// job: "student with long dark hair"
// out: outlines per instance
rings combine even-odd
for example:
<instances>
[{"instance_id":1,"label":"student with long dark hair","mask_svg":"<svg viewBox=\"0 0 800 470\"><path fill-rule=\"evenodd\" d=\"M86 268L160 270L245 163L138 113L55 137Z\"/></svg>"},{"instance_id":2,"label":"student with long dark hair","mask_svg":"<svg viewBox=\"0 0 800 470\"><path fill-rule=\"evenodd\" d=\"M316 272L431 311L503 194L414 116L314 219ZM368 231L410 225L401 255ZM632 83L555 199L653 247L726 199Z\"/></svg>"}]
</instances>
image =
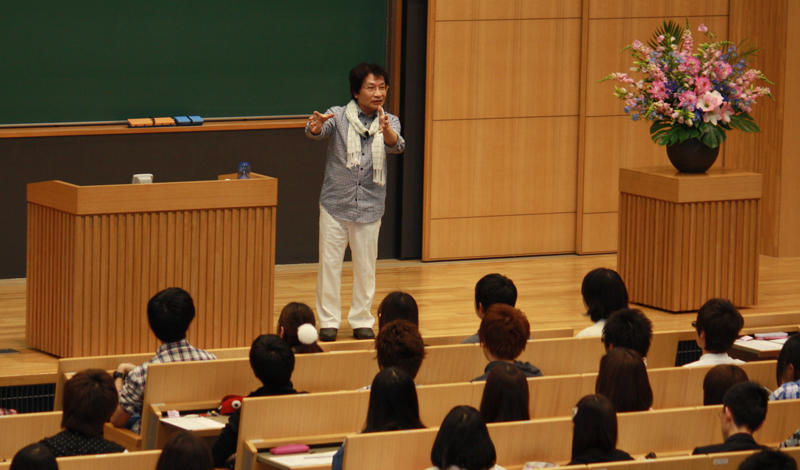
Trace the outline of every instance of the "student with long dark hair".
<instances>
[{"instance_id":1,"label":"student with long dark hair","mask_svg":"<svg viewBox=\"0 0 800 470\"><path fill-rule=\"evenodd\" d=\"M525 376L514 364L504 363L493 367L489 374L484 387L480 408L481 414L486 423L524 420L530 419L529 408L529 387Z\"/></svg>"},{"instance_id":2,"label":"student with long dark hair","mask_svg":"<svg viewBox=\"0 0 800 470\"><path fill-rule=\"evenodd\" d=\"M572 458L569 465L628 460L633 460L629 454L616 448L617 440L617 420L613 405L604 395L595 394L585 396L578 402L574 411L573 420Z\"/></svg>"},{"instance_id":3,"label":"student with long dark hair","mask_svg":"<svg viewBox=\"0 0 800 470\"><path fill-rule=\"evenodd\" d=\"M628 295L626 287L622 279L616 271L605 268L598 268L587 273L582 282L581 292L584 303L587 309L586 313L594 324L576 334L577 337L601 337L606 320L614 311L628 307Z\"/></svg>"},{"instance_id":4,"label":"student with long dark hair","mask_svg":"<svg viewBox=\"0 0 800 470\"><path fill-rule=\"evenodd\" d=\"M295 302L289 302L281 311L278 322L279 334L284 341L289 345L295 354L312 353L317 353L324 351L317 343L318 335L314 313L309 306L303 303Z\"/></svg>"},{"instance_id":5,"label":"student with long dark hair","mask_svg":"<svg viewBox=\"0 0 800 470\"><path fill-rule=\"evenodd\" d=\"M379 324L379 329L381 329L387 324L396 320L404 320L412 323L417 326L419 325L418 312L418 307L414 297L405 292L399 291L395 291L388 294L382 301L379 306L377 311Z\"/></svg>"},{"instance_id":6,"label":"student with long dark hair","mask_svg":"<svg viewBox=\"0 0 800 470\"><path fill-rule=\"evenodd\" d=\"M613 405L616 412L643 411L650 409L653 401L653 395L646 368L641 355L636 351L625 348L614 348L601 359L600 366L596 382L595 392L603 395L609 399Z\"/></svg>"},{"instance_id":7,"label":"student with long dark hair","mask_svg":"<svg viewBox=\"0 0 800 470\"><path fill-rule=\"evenodd\" d=\"M398 367L387 367L378 372L371 385L366 424L361 433L414 429L424 428L420 418L416 387L411 376ZM332 470L342 470L345 442L333 457L332 464Z\"/></svg>"},{"instance_id":8,"label":"student with long dark hair","mask_svg":"<svg viewBox=\"0 0 800 470\"><path fill-rule=\"evenodd\" d=\"M185 431L181 431L171 438L164 447L156 465L156 470L182 470L186 469L197 470L214 470L214 463L210 450L204 441L193 433Z\"/></svg>"},{"instance_id":9,"label":"student with long dark hair","mask_svg":"<svg viewBox=\"0 0 800 470\"><path fill-rule=\"evenodd\" d=\"M455 406L444 419L436 436L431 452L431 461L434 466L427 470L505 470L496 464L496 453L494 445L489 435L485 422L476 408L468 406Z\"/></svg>"}]
</instances>

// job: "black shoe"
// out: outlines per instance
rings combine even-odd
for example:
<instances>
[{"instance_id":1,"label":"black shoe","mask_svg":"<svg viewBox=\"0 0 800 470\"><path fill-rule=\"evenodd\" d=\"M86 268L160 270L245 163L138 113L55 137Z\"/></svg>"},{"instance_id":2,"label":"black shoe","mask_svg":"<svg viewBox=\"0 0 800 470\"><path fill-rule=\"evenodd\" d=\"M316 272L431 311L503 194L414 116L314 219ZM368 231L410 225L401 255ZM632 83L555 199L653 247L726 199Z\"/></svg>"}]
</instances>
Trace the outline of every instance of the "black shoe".
<instances>
[{"instance_id":1,"label":"black shoe","mask_svg":"<svg viewBox=\"0 0 800 470\"><path fill-rule=\"evenodd\" d=\"M370 328L353 328L353 335L355 339L374 339L375 337L373 330Z\"/></svg>"},{"instance_id":2,"label":"black shoe","mask_svg":"<svg viewBox=\"0 0 800 470\"><path fill-rule=\"evenodd\" d=\"M338 330L335 328L321 328L319 332L319 337L320 341L327 342L331 342L336 340Z\"/></svg>"}]
</instances>

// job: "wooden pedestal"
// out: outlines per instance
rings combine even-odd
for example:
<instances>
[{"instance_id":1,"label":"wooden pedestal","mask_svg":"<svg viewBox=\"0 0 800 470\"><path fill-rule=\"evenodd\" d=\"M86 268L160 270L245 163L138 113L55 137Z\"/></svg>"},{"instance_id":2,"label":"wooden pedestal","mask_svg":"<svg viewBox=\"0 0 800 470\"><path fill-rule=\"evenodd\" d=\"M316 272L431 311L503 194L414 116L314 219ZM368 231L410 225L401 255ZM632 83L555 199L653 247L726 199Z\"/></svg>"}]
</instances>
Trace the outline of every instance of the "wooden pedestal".
<instances>
[{"instance_id":1,"label":"wooden pedestal","mask_svg":"<svg viewBox=\"0 0 800 470\"><path fill-rule=\"evenodd\" d=\"M670 167L620 169L620 193L618 257L618 271L627 284L630 301L674 312L698 310L710 297L726 298L739 307L757 303L758 259L758 214L762 183L762 175L735 170L713 169L704 175L680 174Z\"/></svg>"},{"instance_id":2,"label":"wooden pedestal","mask_svg":"<svg viewBox=\"0 0 800 470\"><path fill-rule=\"evenodd\" d=\"M61 357L154 352L159 343L148 327L146 302L159 290L173 286L185 288L194 298L196 315L186 335L193 345L204 348L247 347L258 334L268 332L272 324L277 179L252 174L252 180L223 180L129 185L77 186L59 180L28 184L27 275L26 339L31 346Z\"/></svg>"}]
</instances>

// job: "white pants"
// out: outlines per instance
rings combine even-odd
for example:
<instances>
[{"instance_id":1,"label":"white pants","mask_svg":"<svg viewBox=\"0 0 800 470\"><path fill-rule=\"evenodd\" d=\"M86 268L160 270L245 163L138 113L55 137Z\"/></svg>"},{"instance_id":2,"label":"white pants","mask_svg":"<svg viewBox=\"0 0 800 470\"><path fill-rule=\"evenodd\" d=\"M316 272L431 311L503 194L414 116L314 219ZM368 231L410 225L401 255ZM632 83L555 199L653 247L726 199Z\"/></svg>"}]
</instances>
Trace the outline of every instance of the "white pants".
<instances>
[{"instance_id":1,"label":"white pants","mask_svg":"<svg viewBox=\"0 0 800 470\"><path fill-rule=\"evenodd\" d=\"M341 277L344 254L348 243L351 249L353 270L353 288L351 305L348 315L348 322L352 328L372 328L375 320L370 311L375 291L375 275L379 232L381 220L366 224L344 221L334 218L320 205L319 238L319 263L316 298L316 306L321 328L339 328L341 321Z\"/></svg>"}]
</instances>

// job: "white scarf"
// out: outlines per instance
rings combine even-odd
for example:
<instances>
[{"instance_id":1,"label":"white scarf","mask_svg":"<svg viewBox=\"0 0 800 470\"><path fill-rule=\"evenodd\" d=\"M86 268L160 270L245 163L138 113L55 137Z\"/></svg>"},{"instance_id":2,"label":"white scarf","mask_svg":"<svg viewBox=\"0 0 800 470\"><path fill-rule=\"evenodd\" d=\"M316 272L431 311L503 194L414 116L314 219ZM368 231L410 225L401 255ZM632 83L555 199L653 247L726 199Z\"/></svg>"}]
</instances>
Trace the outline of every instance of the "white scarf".
<instances>
[{"instance_id":1,"label":"white scarf","mask_svg":"<svg viewBox=\"0 0 800 470\"><path fill-rule=\"evenodd\" d=\"M369 129L364 126L358 117L359 108L355 100L351 100L346 106L345 115L349 123L347 135L347 158L346 167L349 169L359 165L362 150L361 143L361 136L374 136L371 146L373 173L373 182L381 186L385 186L386 176L385 162L386 158L383 133L379 132L380 124L380 116L378 115L372 122Z\"/></svg>"}]
</instances>

